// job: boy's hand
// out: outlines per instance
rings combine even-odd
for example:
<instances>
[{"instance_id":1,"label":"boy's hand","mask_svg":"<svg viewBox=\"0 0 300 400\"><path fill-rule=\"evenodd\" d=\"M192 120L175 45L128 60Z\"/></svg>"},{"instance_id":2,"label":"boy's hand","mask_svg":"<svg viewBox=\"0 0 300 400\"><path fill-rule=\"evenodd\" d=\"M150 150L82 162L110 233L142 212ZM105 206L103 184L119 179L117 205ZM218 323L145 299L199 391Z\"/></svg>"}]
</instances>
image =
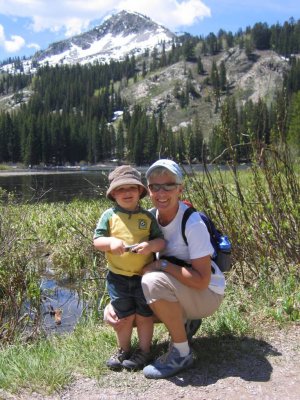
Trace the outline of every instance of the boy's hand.
<instances>
[{"instance_id":1,"label":"boy's hand","mask_svg":"<svg viewBox=\"0 0 300 400\"><path fill-rule=\"evenodd\" d=\"M110 243L110 250L112 254L117 255L122 255L125 251L125 246L124 242L120 239L112 237Z\"/></svg>"},{"instance_id":2,"label":"boy's hand","mask_svg":"<svg viewBox=\"0 0 300 400\"><path fill-rule=\"evenodd\" d=\"M130 251L140 254L147 255L151 253L152 251L151 247L149 243L150 242L141 242L143 243L139 243Z\"/></svg>"}]
</instances>

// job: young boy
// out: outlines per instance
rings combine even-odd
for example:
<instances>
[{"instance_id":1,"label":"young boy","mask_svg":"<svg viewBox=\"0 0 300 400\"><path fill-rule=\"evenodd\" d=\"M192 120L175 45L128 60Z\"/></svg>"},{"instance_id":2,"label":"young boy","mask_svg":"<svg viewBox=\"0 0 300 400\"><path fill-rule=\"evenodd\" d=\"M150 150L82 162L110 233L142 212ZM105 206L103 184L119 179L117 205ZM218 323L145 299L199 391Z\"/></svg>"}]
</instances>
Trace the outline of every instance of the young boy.
<instances>
[{"instance_id":1,"label":"young boy","mask_svg":"<svg viewBox=\"0 0 300 400\"><path fill-rule=\"evenodd\" d=\"M116 203L113 207L105 211L100 218L94 234L94 248L105 252L108 264L107 287L112 305L121 323L115 328L119 349L107 362L107 366L112 369L119 369L123 367L133 370L142 369L148 362L150 358L150 348L153 332L153 323L152 312L146 302L141 285L141 278L142 268L147 264L153 261L155 252L161 251L165 246L165 241L154 216L139 206L139 200L148 194L147 190L141 181L141 174L135 169L128 165L124 165L117 168L108 175L110 185L106 193L107 197ZM131 338L134 320L136 324L139 341L139 348L131 355Z\"/></svg>"}]
</instances>

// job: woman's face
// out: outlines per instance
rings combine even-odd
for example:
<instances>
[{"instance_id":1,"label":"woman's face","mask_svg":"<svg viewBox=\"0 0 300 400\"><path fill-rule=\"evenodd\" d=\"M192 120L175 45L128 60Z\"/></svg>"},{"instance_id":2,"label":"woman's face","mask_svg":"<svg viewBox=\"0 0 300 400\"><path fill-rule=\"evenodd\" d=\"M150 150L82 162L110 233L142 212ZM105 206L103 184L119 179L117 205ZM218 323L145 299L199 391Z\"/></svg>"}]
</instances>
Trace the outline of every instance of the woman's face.
<instances>
[{"instance_id":1,"label":"woman's face","mask_svg":"<svg viewBox=\"0 0 300 400\"><path fill-rule=\"evenodd\" d=\"M166 172L167 173L156 175L154 174L149 177L148 184L149 189L150 197L154 206L159 211L164 211L169 212L173 211L177 212L179 199L182 192L182 184L176 184L176 179L174 175L170 173Z\"/></svg>"}]
</instances>

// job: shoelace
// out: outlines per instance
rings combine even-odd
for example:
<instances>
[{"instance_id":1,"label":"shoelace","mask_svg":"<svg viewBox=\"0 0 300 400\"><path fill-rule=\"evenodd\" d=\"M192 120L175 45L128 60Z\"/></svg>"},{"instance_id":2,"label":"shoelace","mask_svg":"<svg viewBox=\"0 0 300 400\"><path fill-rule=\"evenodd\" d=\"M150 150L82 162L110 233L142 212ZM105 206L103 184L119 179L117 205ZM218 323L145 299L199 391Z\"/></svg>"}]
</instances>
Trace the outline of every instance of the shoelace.
<instances>
[{"instance_id":1,"label":"shoelace","mask_svg":"<svg viewBox=\"0 0 300 400\"><path fill-rule=\"evenodd\" d=\"M173 347L170 346L167 352L158 358L159 361L166 362L171 355L171 354L173 351Z\"/></svg>"},{"instance_id":2,"label":"shoelace","mask_svg":"<svg viewBox=\"0 0 300 400\"><path fill-rule=\"evenodd\" d=\"M120 349L119 348L118 352L113 355L112 356L111 358L115 360L118 360L119 362L119 358L123 358L126 354L126 352L124 350Z\"/></svg>"},{"instance_id":3,"label":"shoelace","mask_svg":"<svg viewBox=\"0 0 300 400\"><path fill-rule=\"evenodd\" d=\"M133 354L130 358L130 362L131 361L135 363L139 363L141 364L147 360L147 354L142 351L141 349L136 349Z\"/></svg>"}]
</instances>

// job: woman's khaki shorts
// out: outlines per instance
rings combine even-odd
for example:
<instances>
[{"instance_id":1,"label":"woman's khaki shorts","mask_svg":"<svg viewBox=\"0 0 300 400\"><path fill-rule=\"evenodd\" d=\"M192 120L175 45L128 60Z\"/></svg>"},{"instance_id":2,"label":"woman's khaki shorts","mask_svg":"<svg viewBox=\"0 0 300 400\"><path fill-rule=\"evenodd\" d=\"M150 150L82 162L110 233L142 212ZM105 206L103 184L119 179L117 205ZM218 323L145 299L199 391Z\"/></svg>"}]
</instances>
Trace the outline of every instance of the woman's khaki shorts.
<instances>
[{"instance_id":1,"label":"woman's khaki shorts","mask_svg":"<svg viewBox=\"0 0 300 400\"><path fill-rule=\"evenodd\" d=\"M142 278L142 287L147 303L150 304L158 300L165 300L171 302L178 302L182 305L184 319L200 319L212 315L219 307L223 299L223 295L218 294L209 289L200 290L189 287L183 284L169 274L158 271L156 272L152 272L145 274Z\"/></svg>"}]
</instances>

